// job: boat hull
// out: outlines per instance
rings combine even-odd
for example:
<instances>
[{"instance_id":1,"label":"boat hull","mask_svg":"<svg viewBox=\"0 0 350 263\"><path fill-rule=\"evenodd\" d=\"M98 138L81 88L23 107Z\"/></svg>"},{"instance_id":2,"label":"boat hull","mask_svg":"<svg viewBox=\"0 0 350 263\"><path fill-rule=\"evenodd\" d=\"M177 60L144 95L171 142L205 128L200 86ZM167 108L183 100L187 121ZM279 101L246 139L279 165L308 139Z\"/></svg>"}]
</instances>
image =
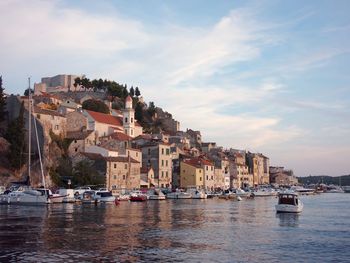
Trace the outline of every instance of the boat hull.
<instances>
[{"instance_id":1,"label":"boat hull","mask_svg":"<svg viewBox=\"0 0 350 263\"><path fill-rule=\"evenodd\" d=\"M281 204L279 204L275 206L277 214L278 213L301 213L303 209L303 205L301 204L297 206L293 205Z\"/></svg>"}]
</instances>

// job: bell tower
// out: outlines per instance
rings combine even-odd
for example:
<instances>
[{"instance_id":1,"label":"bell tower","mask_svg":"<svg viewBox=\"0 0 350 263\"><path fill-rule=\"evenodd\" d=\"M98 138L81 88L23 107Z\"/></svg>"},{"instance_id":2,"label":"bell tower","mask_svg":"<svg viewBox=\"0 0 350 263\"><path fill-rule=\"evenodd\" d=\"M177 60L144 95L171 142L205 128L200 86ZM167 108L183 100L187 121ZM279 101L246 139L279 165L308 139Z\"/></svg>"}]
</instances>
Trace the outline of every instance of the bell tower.
<instances>
[{"instance_id":1,"label":"bell tower","mask_svg":"<svg viewBox=\"0 0 350 263\"><path fill-rule=\"evenodd\" d=\"M127 96L126 100L125 98L125 108L122 110L123 114L123 126L125 134L129 135L130 137L134 137L135 135L135 112L132 106L133 102L131 97L130 96Z\"/></svg>"}]
</instances>

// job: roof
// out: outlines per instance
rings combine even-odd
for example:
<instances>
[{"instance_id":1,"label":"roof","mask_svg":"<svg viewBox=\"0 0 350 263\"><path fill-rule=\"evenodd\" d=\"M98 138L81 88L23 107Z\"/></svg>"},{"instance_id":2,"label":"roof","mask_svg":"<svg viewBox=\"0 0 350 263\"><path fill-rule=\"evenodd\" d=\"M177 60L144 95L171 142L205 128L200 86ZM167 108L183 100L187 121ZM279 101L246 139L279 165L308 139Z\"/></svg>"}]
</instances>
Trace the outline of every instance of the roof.
<instances>
[{"instance_id":1,"label":"roof","mask_svg":"<svg viewBox=\"0 0 350 263\"><path fill-rule=\"evenodd\" d=\"M89 110L84 110L97 122L98 122L115 126L123 126L122 119L118 117L107 114L102 113L98 112L91 111Z\"/></svg>"},{"instance_id":2,"label":"roof","mask_svg":"<svg viewBox=\"0 0 350 263\"><path fill-rule=\"evenodd\" d=\"M134 163L139 163L138 161L132 158L131 157L129 161L129 157L123 157L119 156L117 157L107 157L103 158L107 161L114 162L120 162L129 163L127 162Z\"/></svg>"},{"instance_id":3,"label":"roof","mask_svg":"<svg viewBox=\"0 0 350 263\"><path fill-rule=\"evenodd\" d=\"M65 118L65 116L58 112L53 110L49 110L40 108L36 106L34 106L34 113L39 114L47 115L56 116L60 117Z\"/></svg>"},{"instance_id":4,"label":"roof","mask_svg":"<svg viewBox=\"0 0 350 263\"><path fill-rule=\"evenodd\" d=\"M60 106L68 108L77 109L75 108L81 107L81 105L77 103L72 100L67 100L63 102L60 105Z\"/></svg>"},{"instance_id":5,"label":"roof","mask_svg":"<svg viewBox=\"0 0 350 263\"><path fill-rule=\"evenodd\" d=\"M129 95L126 97L126 101L132 101L132 99L130 95Z\"/></svg>"},{"instance_id":6,"label":"roof","mask_svg":"<svg viewBox=\"0 0 350 263\"><path fill-rule=\"evenodd\" d=\"M111 134L106 136L101 136L101 138L109 138L120 141L129 141L133 139L133 138L124 133L120 132L115 132Z\"/></svg>"},{"instance_id":7,"label":"roof","mask_svg":"<svg viewBox=\"0 0 350 263\"><path fill-rule=\"evenodd\" d=\"M81 156L82 155L86 157L91 160L101 160L105 158L100 154L94 153L81 152Z\"/></svg>"},{"instance_id":8,"label":"roof","mask_svg":"<svg viewBox=\"0 0 350 263\"><path fill-rule=\"evenodd\" d=\"M90 130L86 130L88 131L67 131L66 138L70 139L74 139L81 140L86 138L94 131Z\"/></svg>"},{"instance_id":9,"label":"roof","mask_svg":"<svg viewBox=\"0 0 350 263\"><path fill-rule=\"evenodd\" d=\"M141 169L141 173L147 173L152 169L154 169L150 166L142 166Z\"/></svg>"},{"instance_id":10,"label":"roof","mask_svg":"<svg viewBox=\"0 0 350 263\"><path fill-rule=\"evenodd\" d=\"M152 138L153 137L149 134L143 134L138 136L132 139L135 140L140 140L138 139L151 140Z\"/></svg>"},{"instance_id":11,"label":"roof","mask_svg":"<svg viewBox=\"0 0 350 263\"><path fill-rule=\"evenodd\" d=\"M190 159L185 159L183 162L187 164L195 167L200 168L203 166L201 165L208 165L213 166L213 165L210 161L200 158L192 158Z\"/></svg>"}]
</instances>

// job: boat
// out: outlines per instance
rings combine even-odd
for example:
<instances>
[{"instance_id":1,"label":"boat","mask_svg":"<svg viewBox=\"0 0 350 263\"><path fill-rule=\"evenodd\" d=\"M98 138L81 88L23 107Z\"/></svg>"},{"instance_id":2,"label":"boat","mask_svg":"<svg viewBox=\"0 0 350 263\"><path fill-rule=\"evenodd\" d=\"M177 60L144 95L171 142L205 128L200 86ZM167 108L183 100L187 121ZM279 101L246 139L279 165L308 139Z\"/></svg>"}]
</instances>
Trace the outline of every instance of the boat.
<instances>
[{"instance_id":1,"label":"boat","mask_svg":"<svg viewBox=\"0 0 350 263\"><path fill-rule=\"evenodd\" d=\"M262 197L275 196L279 193L278 192L271 188L260 188L256 190L251 193L252 196L257 197Z\"/></svg>"},{"instance_id":2,"label":"boat","mask_svg":"<svg viewBox=\"0 0 350 263\"><path fill-rule=\"evenodd\" d=\"M81 202L84 204L96 204L100 202L99 200L95 198L95 192L91 190L87 191L85 191L82 195Z\"/></svg>"},{"instance_id":3,"label":"boat","mask_svg":"<svg viewBox=\"0 0 350 263\"><path fill-rule=\"evenodd\" d=\"M251 193L243 190L244 189L239 188L235 190L235 194L240 197L247 197L251 195Z\"/></svg>"},{"instance_id":4,"label":"boat","mask_svg":"<svg viewBox=\"0 0 350 263\"><path fill-rule=\"evenodd\" d=\"M231 200L238 200L237 197L237 195L231 191L229 190L225 190L221 193L223 194L218 195L219 200L220 199Z\"/></svg>"},{"instance_id":5,"label":"boat","mask_svg":"<svg viewBox=\"0 0 350 263\"><path fill-rule=\"evenodd\" d=\"M20 185L16 190L12 191L7 194L7 204L20 204L41 205L45 205L51 203L48 191L39 191L36 189L31 188L31 186L27 185ZM31 92L28 92L29 93L28 98L28 173L27 182L29 185L31 173L31 123L32 113L35 114L33 109L32 104ZM40 165L42 177L42 184L44 189L46 189L42 163L41 156L41 152L38 137L37 122L34 117L34 127ZM29 80L29 91L30 91L30 77Z\"/></svg>"},{"instance_id":6,"label":"boat","mask_svg":"<svg viewBox=\"0 0 350 263\"><path fill-rule=\"evenodd\" d=\"M64 196L62 200L63 203L75 203L76 200L74 195L74 191L73 189L69 189L61 188L57 190L56 193L60 195Z\"/></svg>"},{"instance_id":7,"label":"boat","mask_svg":"<svg viewBox=\"0 0 350 263\"><path fill-rule=\"evenodd\" d=\"M343 186L344 193L350 193L350 186Z\"/></svg>"},{"instance_id":8,"label":"boat","mask_svg":"<svg viewBox=\"0 0 350 263\"><path fill-rule=\"evenodd\" d=\"M147 201L147 195L143 193L140 191L135 191L130 194L130 201L133 202L140 202Z\"/></svg>"},{"instance_id":9,"label":"boat","mask_svg":"<svg viewBox=\"0 0 350 263\"><path fill-rule=\"evenodd\" d=\"M189 193L193 199L207 199L207 194L202 190L201 190L194 188L188 188L187 191L187 193Z\"/></svg>"},{"instance_id":10,"label":"boat","mask_svg":"<svg viewBox=\"0 0 350 263\"><path fill-rule=\"evenodd\" d=\"M111 192L106 190L107 189L102 189L104 190L99 190L95 192L95 199L99 200L99 201L104 203L115 202L116 197L112 195L112 193Z\"/></svg>"},{"instance_id":11,"label":"boat","mask_svg":"<svg viewBox=\"0 0 350 263\"><path fill-rule=\"evenodd\" d=\"M315 189L310 188L306 188L299 186L293 186L292 185L291 190L301 195L311 195L315 194Z\"/></svg>"},{"instance_id":12,"label":"boat","mask_svg":"<svg viewBox=\"0 0 350 263\"><path fill-rule=\"evenodd\" d=\"M151 200L165 200L166 198L166 197L163 192L159 189L156 189L149 191L148 195L148 199Z\"/></svg>"},{"instance_id":13,"label":"boat","mask_svg":"<svg viewBox=\"0 0 350 263\"><path fill-rule=\"evenodd\" d=\"M191 199L192 197L190 193L185 192L178 190L177 190L174 192L167 193L166 198L169 199Z\"/></svg>"},{"instance_id":14,"label":"boat","mask_svg":"<svg viewBox=\"0 0 350 263\"><path fill-rule=\"evenodd\" d=\"M286 192L282 192L278 194L278 203L275 207L277 213L298 213L302 212L303 208L303 204L299 198L299 197L298 193L292 191L288 191Z\"/></svg>"}]
</instances>

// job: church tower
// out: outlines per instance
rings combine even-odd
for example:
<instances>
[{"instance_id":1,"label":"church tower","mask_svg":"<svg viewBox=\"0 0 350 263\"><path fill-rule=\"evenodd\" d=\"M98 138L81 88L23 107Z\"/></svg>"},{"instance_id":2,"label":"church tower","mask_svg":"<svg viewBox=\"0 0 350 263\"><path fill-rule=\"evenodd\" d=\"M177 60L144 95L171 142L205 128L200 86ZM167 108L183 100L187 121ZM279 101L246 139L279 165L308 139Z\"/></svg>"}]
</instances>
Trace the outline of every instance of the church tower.
<instances>
[{"instance_id":1,"label":"church tower","mask_svg":"<svg viewBox=\"0 0 350 263\"><path fill-rule=\"evenodd\" d=\"M126 100L125 98L125 109L122 110L123 114L123 126L125 134L126 134L132 137L135 137L135 112L132 106L132 104L133 102L131 97L130 96L127 96Z\"/></svg>"}]
</instances>

